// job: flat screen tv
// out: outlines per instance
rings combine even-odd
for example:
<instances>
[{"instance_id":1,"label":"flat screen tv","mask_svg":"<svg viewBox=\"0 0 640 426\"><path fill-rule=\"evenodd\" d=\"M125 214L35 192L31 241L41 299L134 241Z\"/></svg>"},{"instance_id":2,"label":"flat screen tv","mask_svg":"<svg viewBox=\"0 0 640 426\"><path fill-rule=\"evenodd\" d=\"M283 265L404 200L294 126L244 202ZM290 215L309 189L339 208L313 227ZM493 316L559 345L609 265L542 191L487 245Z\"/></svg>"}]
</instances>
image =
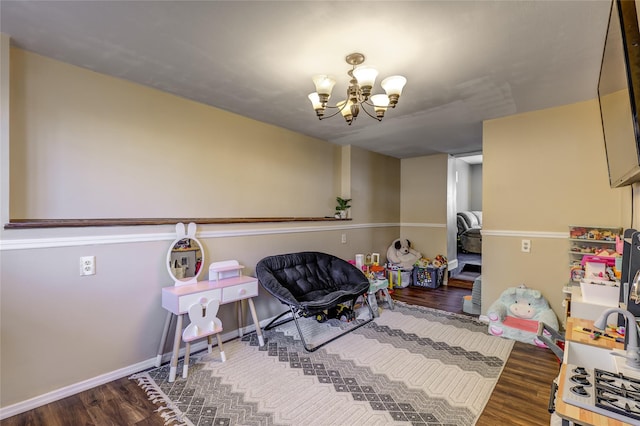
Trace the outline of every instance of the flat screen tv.
<instances>
[{"instance_id":1,"label":"flat screen tv","mask_svg":"<svg viewBox=\"0 0 640 426\"><path fill-rule=\"evenodd\" d=\"M598 93L609 175L610 185L613 188L625 186L640 181L640 125L638 114L640 110L640 36L635 0L627 1L613 0L609 20L598 86Z\"/></svg>"}]
</instances>

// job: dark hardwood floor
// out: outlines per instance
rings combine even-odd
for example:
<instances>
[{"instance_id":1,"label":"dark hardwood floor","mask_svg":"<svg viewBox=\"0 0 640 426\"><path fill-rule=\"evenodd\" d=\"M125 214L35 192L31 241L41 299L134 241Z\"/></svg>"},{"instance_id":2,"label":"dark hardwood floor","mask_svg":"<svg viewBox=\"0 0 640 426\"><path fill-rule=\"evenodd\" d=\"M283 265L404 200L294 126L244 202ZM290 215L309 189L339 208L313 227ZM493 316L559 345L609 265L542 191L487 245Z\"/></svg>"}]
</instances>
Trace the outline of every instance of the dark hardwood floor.
<instances>
[{"instance_id":1,"label":"dark hardwood floor","mask_svg":"<svg viewBox=\"0 0 640 426\"><path fill-rule=\"evenodd\" d=\"M164 425L164 420L154 411L157 407L152 404L135 382L125 377L106 384L1 421L1 426L81 426L121 426L130 425L147 426ZM549 425L550 417L547 408L551 383L559 371L559 366L553 352L515 341L514 348L490 399L477 423L478 426L520 426ZM471 292L463 283L452 282L450 286L442 286L436 289L426 289L412 287L394 290L392 298L408 303L462 314L462 298Z\"/></svg>"},{"instance_id":2,"label":"dark hardwood floor","mask_svg":"<svg viewBox=\"0 0 640 426\"><path fill-rule=\"evenodd\" d=\"M164 426L165 422L155 411L158 407L153 404L136 382L125 377L63 399L6 419L0 422L1 426L127 426L131 425L144 426Z\"/></svg>"}]
</instances>

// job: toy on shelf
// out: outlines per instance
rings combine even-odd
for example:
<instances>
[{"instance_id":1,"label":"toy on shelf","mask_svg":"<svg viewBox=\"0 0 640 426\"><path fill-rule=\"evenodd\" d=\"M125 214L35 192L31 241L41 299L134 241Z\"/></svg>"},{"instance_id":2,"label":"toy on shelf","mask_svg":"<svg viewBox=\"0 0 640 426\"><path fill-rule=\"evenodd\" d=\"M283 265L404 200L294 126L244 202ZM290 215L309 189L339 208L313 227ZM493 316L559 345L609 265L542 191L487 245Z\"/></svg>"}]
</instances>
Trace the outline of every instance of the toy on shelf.
<instances>
[{"instance_id":1,"label":"toy on shelf","mask_svg":"<svg viewBox=\"0 0 640 426\"><path fill-rule=\"evenodd\" d=\"M622 250L623 246L621 238L622 228L616 227L599 227L569 226L569 233L570 238L569 245L569 256L570 278L572 283L578 283L585 279L589 279L618 280L621 275L622 263ZM604 262L608 263L606 272L607 276L595 277L590 277L585 270L585 262Z\"/></svg>"},{"instance_id":2,"label":"toy on shelf","mask_svg":"<svg viewBox=\"0 0 640 426\"><path fill-rule=\"evenodd\" d=\"M616 241L616 238L619 238L622 230L617 228L611 228L605 229L585 227L571 227L570 232L570 238L573 239L596 240L601 241Z\"/></svg>"}]
</instances>

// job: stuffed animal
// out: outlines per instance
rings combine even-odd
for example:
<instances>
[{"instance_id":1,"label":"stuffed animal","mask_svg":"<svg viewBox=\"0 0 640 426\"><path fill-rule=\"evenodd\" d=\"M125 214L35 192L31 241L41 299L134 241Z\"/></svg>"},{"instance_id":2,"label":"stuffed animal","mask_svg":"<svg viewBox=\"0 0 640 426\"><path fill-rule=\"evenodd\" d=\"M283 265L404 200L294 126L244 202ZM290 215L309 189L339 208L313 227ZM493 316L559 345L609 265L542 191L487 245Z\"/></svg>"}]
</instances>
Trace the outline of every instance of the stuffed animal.
<instances>
[{"instance_id":1,"label":"stuffed animal","mask_svg":"<svg viewBox=\"0 0 640 426\"><path fill-rule=\"evenodd\" d=\"M411 242L407 239L400 239L400 238L393 241L393 242L387 251L387 261L396 264L400 264L403 270L409 271L413 269L413 265L422 257L421 253L411 248Z\"/></svg>"},{"instance_id":2,"label":"stuffed animal","mask_svg":"<svg viewBox=\"0 0 640 426\"><path fill-rule=\"evenodd\" d=\"M490 334L500 336L546 348L546 344L537 337L538 322L542 322L552 329L558 330L558 323L557 318L547 301L538 290L531 289L522 285L518 287L507 288L501 295L489 308L487 314L490 321L488 330ZM548 332L544 330L547 336Z\"/></svg>"}]
</instances>

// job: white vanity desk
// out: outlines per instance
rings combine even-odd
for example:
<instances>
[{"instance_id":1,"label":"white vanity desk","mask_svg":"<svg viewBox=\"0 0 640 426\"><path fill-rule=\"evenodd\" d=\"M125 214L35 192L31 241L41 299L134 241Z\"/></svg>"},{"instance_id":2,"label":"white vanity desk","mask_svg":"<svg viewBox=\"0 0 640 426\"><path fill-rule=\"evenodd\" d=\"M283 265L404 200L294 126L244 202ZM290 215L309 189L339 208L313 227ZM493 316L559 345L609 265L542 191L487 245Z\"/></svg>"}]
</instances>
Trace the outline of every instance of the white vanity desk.
<instances>
[{"instance_id":1,"label":"white vanity desk","mask_svg":"<svg viewBox=\"0 0 640 426\"><path fill-rule=\"evenodd\" d=\"M223 277L225 273L237 273L237 275L226 278L220 277L210 281L200 281L193 284L178 286L171 286L162 288L162 307L172 315L177 315L177 320L173 346L169 382L175 380L180 345L182 337L183 316L188 312L189 307L195 303L205 305L211 300L219 300L221 305L233 302L239 302L238 311L239 337L242 337L243 317L242 300L247 300L255 326L260 346L264 346L264 340L262 335L258 318L252 298L258 296L258 282L257 278L239 275L239 271L244 267L239 265L230 267L225 267L218 270ZM169 330L166 326L163 337L163 345Z\"/></svg>"},{"instance_id":2,"label":"white vanity desk","mask_svg":"<svg viewBox=\"0 0 640 426\"><path fill-rule=\"evenodd\" d=\"M176 285L162 288L162 307L168 311L156 360L156 366L160 365L172 318L176 316L176 322L170 367L169 381L173 382L176 376L179 351L182 339L184 315L189 313L189 308L196 303L204 307L212 300L218 300L220 305L238 301L238 327L239 337L243 336L243 309L242 302L245 298L248 302L260 347L265 345L256 311L252 298L258 296L258 279L250 276L243 276L241 272L244 267L235 260L230 260L212 263L209 269L209 281L197 281L197 277L201 271L204 258L201 244L195 237L196 228L194 223L189 224L188 233L183 224L179 223L175 226L178 237L172 245L167 256L167 265ZM199 266L193 276L179 279L172 272L172 266L176 264L175 253L185 250L181 247L187 243L196 250L200 257ZM210 336L207 337L211 346Z\"/></svg>"}]
</instances>

